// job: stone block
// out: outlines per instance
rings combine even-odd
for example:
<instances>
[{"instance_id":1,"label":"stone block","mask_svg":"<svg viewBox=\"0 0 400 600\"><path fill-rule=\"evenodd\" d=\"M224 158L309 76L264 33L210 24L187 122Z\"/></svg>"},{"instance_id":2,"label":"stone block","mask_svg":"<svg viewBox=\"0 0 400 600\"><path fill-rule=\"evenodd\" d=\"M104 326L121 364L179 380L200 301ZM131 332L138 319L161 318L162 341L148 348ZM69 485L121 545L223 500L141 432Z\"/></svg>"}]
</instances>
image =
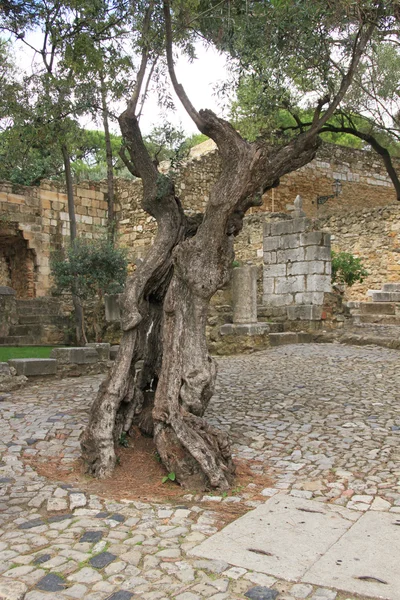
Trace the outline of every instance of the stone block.
<instances>
[{"instance_id":1,"label":"stone block","mask_svg":"<svg viewBox=\"0 0 400 600\"><path fill-rule=\"evenodd\" d=\"M360 302L359 306L361 314L369 314L392 315L396 315L395 304L391 303L371 302Z\"/></svg>"},{"instance_id":2,"label":"stone block","mask_svg":"<svg viewBox=\"0 0 400 600\"><path fill-rule=\"evenodd\" d=\"M117 356L119 349L119 345L114 345L110 347L110 360L115 360Z\"/></svg>"},{"instance_id":3,"label":"stone block","mask_svg":"<svg viewBox=\"0 0 400 600\"><path fill-rule=\"evenodd\" d=\"M271 234L271 223L269 222L264 222L263 225L263 237L269 237Z\"/></svg>"},{"instance_id":4,"label":"stone block","mask_svg":"<svg viewBox=\"0 0 400 600\"><path fill-rule=\"evenodd\" d=\"M265 265L264 268L263 272L263 276L268 278L271 277L285 277L286 275L286 264L282 263L281 264L269 265Z\"/></svg>"},{"instance_id":5,"label":"stone block","mask_svg":"<svg viewBox=\"0 0 400 600\"><path fill-rule=\"evenodd\" d=\"M308 260L314 260L312 259L306 259L305 248L301 247L292 249L278 250L277 255L277 262L278 264L282 263L293 262Z\"/></svg>"},{"instance_id":6,"label":"stone block","mask_svg":"<svg viewBox=\"0 0 400 600\"><path fill-rule=\"evenodd\" d=\"M279 249L281 246L281 238L278 236L274 236L270 237L265 237L263 241L263 248L265 252L272 251Z\"/></svg>"},{"instance_id":7,"label":"stone block","mask_svg":"<svg viewBox=\"0 0 400 600\"><path fill-rule=\"evenodd\" d=\"M309 246L305 248L305 257L307 261L312 261L319 260L326 261L331 259L331 251L330 247L324 246Z\"/></svg>"},{"instance_id":8,"label":"stone block","mask_svg":"<svg viewBox=\"0 0 400 600\"><path fill-rule=\"evenodd\" d=\"M51 353L51 357L57 360L61 364L92 364L98 362L99 358L99 355L95 348L87 347L68 347L64 348L54 348Z\"/></svg>"},{"instance_id":9,"label":"stone block","mask_svg":"<svg viewBox=\"0 0 400 600\"><path fill-rule=\"evenodd\" d=\"M372 295L372 301L375 302L400 302L400 292L384 292L378 291L380 292L373 292Z\"/></svg>"},{"instance_id":10,"label":"stone block","mask_svg":"<svg viewBox=\"0 0 400 600\"><path fill-rule=\"evenodd\" d=\"M110 343L88 343L87 342L86 347L93 348L96 350L99 356L99 359L105 361L110 359Z\"/></svg>"},{"instance_id":11,"label":"stone block","mask_svg":"<svg viewBox=\"0 0 400 600\"><path fill-rule=\"evenodd\" d=\"M324 274L324 263L321 261L299 261L301 262L289 263L287 266L287 275L299 275L320 274Z\"/></svg>"},{"instance_id":12,"label":"stone block","mask_svg":"<svg viewBox=\"0 0 400 600\"><path fill-rule=\"evenodd\" d=\"M292 220L293 228L293 233L297 233L297 232L301 233L306 231L306 230L310 228L311 224L311 220L309 218L303 217L299 217L301 218L296 218Z\"/></svg>"},{"instance_id":13,"label":"stone block","mask_svg":"<svg viewBox=\"0 0 400 600\"><path fill-rule=\"evenodd\" d=\"M273 236L281 236L293 233L293 220L289 220L274 222L273 221L270 225L270 235Z\"/></svg>"},{"instance_id":14,"label":"stone block","mask_svg":"<svg viewBox=\"0 0 400 600\"><path fill-rule=\"evenodd\" d=\"M324 273L330 276L331 276L332 272L332 265L331 261L327 261L323 264L325 264L325 268Z\"/></svg>"},{"instance_id":15,"label":"stone block","mask_svg":"<svg viewBox=\"0 0 400 600\"><path fill-rule=\"evenodd\" d=\"M323 242L323 238L324 234L321 232L314 231L312 232L307 232L300 235L300 241L301 245L306 246L315 245L320 246Z\"/></svg>"},{"instance_id":16,"label":"stone block","mask_svg":"<svg viewBox=\"0 0 400 600\"><path fill-rule=\"evenodd\" d=\"M107 322L119 322L121 317L120 312L120 304L119 302L120 298L120 294L115 294L113 295L105 295L105 313Z\"/></svg>"},{"instance_id":17,"label":"stone block","mask_svg":"<svg viewBox=\"0 0 400 600\"><path fill-rule=\"evenodd\" d=\"M383 283L382 290L384 292L400 292L400 283L385 283L384 285Z\"/></svg>"},{"instance_id":18,"label":"stone block","mask_svg":"<svg viewBox=\"0 0 400 600\"><path fill-rule=\"evenodd\" d=\"M322 312L322 306L310 305L296 305L292 306L287 306L287 315L289 320L307 320L305 321L321 320Z\"/></svg>"},{"instance_id":19,"label":"stone block","mask_svg":"<svg viewBox=\"0 0 400 600\"><path fill-rule=\"evenodd\" d=\"M324 301L324 292L301 292L295 294L295 304L305 304L322 305Z\"/></svg>"},{"instance_id":20,"label":"stone block","mask_svg":"<svg viewBox=\"0 0 400 600\"><path fill-rule=\"evenodd\" d=\"M263 294L263 303L270 307L278 307L287 306L292 304L294 299L294 294Z\"/></svg>"},{"instance_id":21,"label":"stone block","mask_svg":"<svg viewBox=\"0 0 400 600\"><path fill-rule=\"evenodd\" d=\"M277 255L276 251L272 251L268 252L264 252L263 255L264 264L276 264L277 260Z\"/></svg>"},{"instance_id":22,"label":"stone block","mask_svg":"<svg viewBox=\"0 0 400 600\"><path fill-rule=\"evenodd\" d=\"M262 335L266 334L270 332L270 327L269 323L263 322L257 322L259 323L237 324L225 324L220 327L220 333L222 336L229 335L242 335L249 336Z\"/></svg>"},{"instance_id":23,"label":"stone block","mask_svg":"<svg viewBox=\"0 0 400 600\"><path fill-rule=\"evenodd\" d=\"M23 359L12 359L8 361L9 366L15 368L17 375L33 376L52 375L56 374L57 368L57 361L52 358L48 359L32 358L27 358Z\"/></svg>"},{"instance_id":24,"label":"stone block","mask_svg":"<svg viewBox=\"0 0 400 600\"><path fill-rule=\"evenodd\" d=\"M6 362L0 362L0 376L3 375L10 376L11 374L10 367L8 363Z\"/></svg>"},{"instance_id":25,"label":"stone block","mask_svg":"<svg viewBox=\"0 0 400 600\"><path fill-rule=\"evenodd\" d=\"M269 334L270 345L274 347L284 345L290 344L294 344L298 343L298 334L295 332L285 332L283 333L273 333Z\"/></svg>"},{"instance_id":26,"label":"stone block","mask_svg":"<svg viewBox=\"0 0 400 600\"><path fill-rule=\"evenodd\" d=\"M263 276L263 290L264 294L273 294L275 290L275 279L272 277Z\"/></svg>"},{"instance_id":27,"label":"stone block","mask_svg":"<svg viewBox=\"0 0 400 600\"><path fill-rule=\"evenodd\" d=\"M306 275L306 286L303 291L316 292L331 292L332 290L331 280L329 276L325 275Z\"/></svg>"},{"instance_id":28,"label":"stone block","mask_svg":"<svg viewBox=\"0 0 400 600\"><path fill-rule=\"evenodd\" d=\"M296 276L277 278L275 284L275 290L277 294L286 294L305 291L305 277L298 275Z\"/></svg>"},{"instance_id":29,"label":"stone block","mask_svg":"<svg viewBox=\"0 0 400 600\"><path fill-rule=\"evenodd\" d=\"M286 249L297 248L302 245L300 242L300 238L299 234L290 234L292 235L288 235L282 236L281 243L281 249Z\"/></svg>"},{"instance_id":30,"label":"stone block","mask_svg":"<svg viewBox=\"0 0 400 600\"><path fill-rule=\"evenodd\" d=\"M10 287L8 286L0 286L0 296L3 295L10 295L14 296L16 295L16 291Z\"/></svg>"}]
</instances>

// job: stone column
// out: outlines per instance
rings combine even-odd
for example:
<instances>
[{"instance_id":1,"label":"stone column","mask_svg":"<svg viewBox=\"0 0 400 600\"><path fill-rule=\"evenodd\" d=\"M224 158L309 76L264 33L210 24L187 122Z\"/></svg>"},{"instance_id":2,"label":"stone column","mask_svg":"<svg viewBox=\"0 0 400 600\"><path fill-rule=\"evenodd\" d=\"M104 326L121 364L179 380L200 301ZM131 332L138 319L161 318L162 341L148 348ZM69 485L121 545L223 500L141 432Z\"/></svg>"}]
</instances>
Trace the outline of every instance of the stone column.
<instances>
[{"instance_id":1,"label":"stone column","mask_svg":"<svg viewBox=\"0 0 400 600\"><path fill-rule=\"evenodd\" d=\"M248 324L257 322L257 267L252 265L233 268L232 292L233 310L233 324Z\"/></svg>"}]
</instances>

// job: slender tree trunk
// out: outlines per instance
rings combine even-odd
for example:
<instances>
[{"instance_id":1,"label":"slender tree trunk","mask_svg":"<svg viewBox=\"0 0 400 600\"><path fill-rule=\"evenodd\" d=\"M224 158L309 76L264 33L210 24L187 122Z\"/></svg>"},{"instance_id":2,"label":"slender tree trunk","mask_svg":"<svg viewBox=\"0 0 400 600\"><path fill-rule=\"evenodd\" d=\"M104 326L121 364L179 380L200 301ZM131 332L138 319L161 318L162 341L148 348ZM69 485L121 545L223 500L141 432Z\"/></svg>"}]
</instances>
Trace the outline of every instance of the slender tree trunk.
<instances>
[{"instance_id":1,"label":"slender tree trunk","mask_svg":"<svg viewBox=\"0 0 400 600\"><path fill-rule=\"evenodd\" d=\"M100 73L102 110L102 115L105 137L106 153L107 175L108 205L108 235L110 242L114 244L115 232L114 195L115 195L114 186L114 179L113 158L108 116L109 116L107 102L107 91L105 81L102 73Z\"/></svg>"},{"instance_id":2,"label":"slender tree trunk","mask_svg":"<svg viewBox=\"0 0 400 600\"><path fill-rule=\"evenodd\" d=\"M77 232L75 210L73 188L72 176L69 152L65 144L62 145L62 150L65 173L67 192L68 209L70 224L70 236L71 244L73 244L77 236ZM84 346L87 342L84 325L84 314L82 305L80 300L73 290L72 298L74 310L76 341L78 346Z\"/></svg>"}]
</instances>

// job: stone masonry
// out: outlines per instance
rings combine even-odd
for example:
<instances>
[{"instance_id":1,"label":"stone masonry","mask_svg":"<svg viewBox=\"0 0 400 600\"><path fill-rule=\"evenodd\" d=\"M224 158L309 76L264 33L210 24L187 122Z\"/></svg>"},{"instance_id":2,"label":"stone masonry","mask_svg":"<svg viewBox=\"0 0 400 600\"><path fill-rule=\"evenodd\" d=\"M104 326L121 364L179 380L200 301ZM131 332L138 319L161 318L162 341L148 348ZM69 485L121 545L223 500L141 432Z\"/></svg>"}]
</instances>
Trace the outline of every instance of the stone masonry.
<instances>
[{"instance_id":1,"label":"stone masonry","mask_svg":"<svg viewBox=\"0 0 400 600\"><path fill-rule=\"evenodd\" d=\"M292 320L316 320L321 318L324 293L331 291L331 258L330 235L317 230L313 221L305 217L297 217L264 224L264 258L263 281L263 304L273 307L286 307L288 318Z\"/></svg>"},{"instance_id":2,"label":"stone masonry","mask_svg":"<svg viewBox=\"0 0 400 600\"><path fill-rule=\"evenodd\" d=\"M0 285L12 286L20 299L48 295L51 287L49 262L51 251L66 245L69 238L69 221L65 186L49 181L42 181L40 187L31 188L0 181ZM251 210L250 217L277 211L286 212L292 210L292 201L296 194L302 194L307 216L346 215L349 210L384 207L396 200L394 190L379 159L374 153L324 144L313 162L282 178L279 187L265 194L263 207ZM117 180L115 209L118 225L118 243L129 248L132 265L145 254L156 234L156 222L141 209L140 202L142 189L140 180ZM183 163L176 177L176 189L186 211L190 213L203 211L210 191L220 172L220 159L213 142L209 140L191 150L190 159ZM83 182L74 186L75 201L78 235L93 238L104 235L107 221L107 194L105 182ZM332 183L339 178L342 188L341 194L318 208L317 196L332 194ZM251 259L254 263L256 246L260 236L247 235L246 245L254 246L244 251L252 251ZM239 236L237 247L240 247L243 236Z\"/></svg>"}]
</instances>

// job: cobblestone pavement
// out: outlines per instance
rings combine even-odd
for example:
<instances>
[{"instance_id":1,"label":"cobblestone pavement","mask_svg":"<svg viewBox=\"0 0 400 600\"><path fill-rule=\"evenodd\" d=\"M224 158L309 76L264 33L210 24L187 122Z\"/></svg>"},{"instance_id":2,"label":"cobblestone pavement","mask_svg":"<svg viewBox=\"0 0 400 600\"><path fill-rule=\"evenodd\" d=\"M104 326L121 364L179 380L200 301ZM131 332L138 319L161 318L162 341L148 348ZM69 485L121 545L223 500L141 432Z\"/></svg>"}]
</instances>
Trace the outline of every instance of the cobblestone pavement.
<instances>
[{"instance_id":1,"label":"cobblestone pavement","mask_svg":"<svg viewBox=\"0 0 400 600\"><path fill-rule=\"evenodd\" d=\"M101 380L101 376L41 383L0 397L0 599L14 600L79 599L93 600L141 598L145 600L237 600L247 598L274 600L277 591L280 599L335 600L338 591L307 585L277 581L271 577L216 561L199 560L189 555L190 549L217 531L219 514L213 508L214 503L241 502L249 508L257 504L245 488L237 497L186 497L184 505L105 500L40 476L22 459L31 456L51 457L63 455L62 462L68 464L79 455L79 437L87 418L87 409ZM208 420L230 432L236 456L251 459L253 471L270 473L275 487L263 490L266 497L282 492L323 502L330 502L360 511L377 510L400 513L400 355L398 351L376 347L354 347L332 344L282 346L250 356L220 358L217 392L208 410Z\"/></svg>"}]
</instances>

